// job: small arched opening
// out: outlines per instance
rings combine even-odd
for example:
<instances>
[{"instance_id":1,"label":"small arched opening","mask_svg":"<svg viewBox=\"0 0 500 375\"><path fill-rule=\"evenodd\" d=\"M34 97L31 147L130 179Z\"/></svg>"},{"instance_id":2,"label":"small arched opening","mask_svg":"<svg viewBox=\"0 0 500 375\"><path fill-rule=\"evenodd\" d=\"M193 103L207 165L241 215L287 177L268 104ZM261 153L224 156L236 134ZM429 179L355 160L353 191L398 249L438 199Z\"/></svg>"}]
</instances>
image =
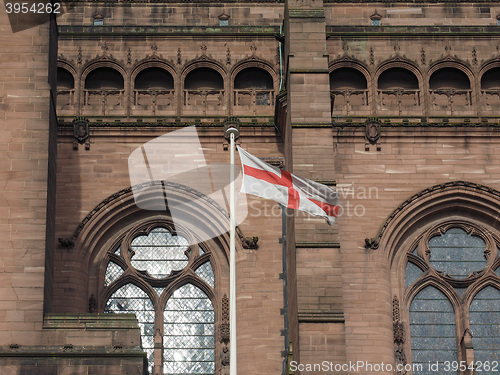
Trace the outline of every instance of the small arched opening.
<instances>
[{"instance_id":1,"label":"small arched opening","mask_svg":"<svg viewBox=\"0 0 500 375\"><path fill-rule=\"evenodd\" d=\"M441 111L451 115L468 110L472 104L472 92L469 78L464 72L459 69L451 67L447 67L436 70L431 76L429 82L431 101L434 110Z\"/></svg>"},{"instance_id":2,"label":"small arched opening","mask_svg":"<svg viewBox=\"0 0 500 375\"><path fill-rule=\"evenodd\" d=\"M214 114L222 108L224 103L224 81L221 75L215 69L205 67L195 69L187 74L184 83L184 106L190 110L195 110L204 115L211 112Z\"/></svg>"},{"instance_id":3,"label":"small arched opening","mask_svg":"<svg viewBox=\"0 0 500 375\"><path fill-rule=\"evenodd\" d=\"M366 77L363 73L356 69L348 67L342 67L332 71L330 74L330 86L332 102L332 113L346 114L348 115L353 111L368 109L368 90Z\"/></svg>"},{"instance_id":4,"label":"small arched opening","mask_svg":"<svg viewBox=\"0 0 500 375\"><path fill-rule=\"evenodd\" d=\"M255 67L252 67L241 70L236 76L234 81L233 104L236 110L241 110L256 112L258 107L261 112L263 106L274 106L274 98L273 79L271 75L263 69Z\"/></svg>"},{"instance_id":5,"label":"small arched opening","mask_svg":"<svg viewBox=\"0 0 500 375\"><path fill-rule=\"evenodd\" d=\"M133 99L134 109L150 110L153 115L160 111L168 110L173 105L174 99L174 81L172 75L164 69L157 67L152 67L143 70L136 75L134 82Z\"/></svg>"},{"instance_id":6,"label":"small arched opening","mask_svg":"<svg viewBox=\"0 0 500 375\"><path fill-rule=\"evenodd\" d=\"M94 114L96 110L103 115L109 114L124 107L124 80L122 74L113 68L107 67L103 67L92 70L85 79L84 88L84 105L87 110L92 110Z\"/></svg>"},{"instance_id":7,"label":"small arched opening","mask_svg":"<svg viewBox=\"0 0 500 375\"><path fill-rule=\"evenodd\" d=\"M414 73L407 69L398 67L394 67L386 70L380 74L377 84L377 90L379 109L384 110L397 110L401 114L405 111L416 109L420 106L420 93L418 80Z\"/></svg>"}]
</instances>

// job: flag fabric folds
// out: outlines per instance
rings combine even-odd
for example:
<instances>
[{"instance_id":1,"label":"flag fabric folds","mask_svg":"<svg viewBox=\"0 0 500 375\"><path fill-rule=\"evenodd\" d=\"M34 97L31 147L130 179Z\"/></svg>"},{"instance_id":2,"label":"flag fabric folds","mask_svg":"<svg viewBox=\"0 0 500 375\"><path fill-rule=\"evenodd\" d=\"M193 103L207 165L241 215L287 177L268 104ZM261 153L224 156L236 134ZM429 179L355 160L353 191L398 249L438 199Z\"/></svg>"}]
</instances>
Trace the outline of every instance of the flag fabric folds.
<instances>
[{"instance_id":1,"label":"flag fabric folds","mask_svg":"<svg viewBox=\"0 0 500 375\"><path fill-rule=\"evenodd\" d=\"M243 183L241 189L242 193L250 194L275 201L286 207L307 212L313 215L322 217L326 219L330 225L333 225L339 209L337 192L329 187L311 180L299 177L284 170L281 170L266 163L237 146L242 164L243 178Z\"/></svg>"}]
</instances>

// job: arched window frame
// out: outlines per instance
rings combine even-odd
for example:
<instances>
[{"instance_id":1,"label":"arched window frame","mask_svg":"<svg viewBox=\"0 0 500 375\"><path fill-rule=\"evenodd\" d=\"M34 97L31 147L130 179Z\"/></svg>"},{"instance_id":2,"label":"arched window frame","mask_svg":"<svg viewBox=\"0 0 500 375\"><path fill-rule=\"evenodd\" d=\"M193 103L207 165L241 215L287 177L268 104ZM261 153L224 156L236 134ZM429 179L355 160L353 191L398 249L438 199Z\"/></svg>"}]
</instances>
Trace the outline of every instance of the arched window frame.
<instances>
[{"instance_id":1,"label":"arched window frame","mask_svg":"<svg viewBox=\"0 0 500 375\"><path fill-rule=\"evenodd\" d=\"M57 89L57 93L58 97L65 95L67 95L67 104L68 102L67 108L61 108L62 106L60 102L58 102L58 111L68 111L68 113L74 114L75 110L75 104L79 99L78 94L79 82L77 78L77 74L76 70L69 62L59 59L57 63L57 68L65 69L73 78L73 89Z\"/></svg>"},{"instance_id":2,"label":"arched window frame","mask_svg":"<svg viewBox=\"0 0 500 375\"><path fill-rule=\"evenodd\" d=\"M416 112L422 111L422 106L425 102L425 88L423 76L421 72L415 64L409 61L407 61L400 59L390 60L383 63L379 66L373 78L373 85L376 89L374 94L376 98L377 111L381 111L384 109L383 100L383 95L384 91L393 91L397 96L398 105L397 108L388 108L386 109L397 111L399 115L405 115ZM379 89L378 85L380 77L383 73L394 68L404 69L414 75L418 83L418 88L415 90L383 90ZM405 108L401 103L401 95L410 95L414 96L415 104L414 108Z\"/></svg>"},{"instance_id":3,"label":"arched window frame","mask_svg":"<svg viewBox=\"0 0 500 375\"><path fill-rule=\"evenodd\" d=\"M483 281L487 280L500 289L500 278L496 277L494 271L500 264L498 253L499 239L494 237L490 230L483 227L478 223L462 220L448 220L431 227L424 231L412 245L406 250L407 262L411 262L423 271L422 275L404 292L403 304L405 308L403 315L406 321L410 321L409 311L410 305L415 297L428 286L432 286L441 291L448 299L453 307L455 314L455 321L458 355L458 360L469 362L471 358L471 353L467 353L467 348L465 344L467 330L470 331L469 314L470 305L475 295L488 284ZM447 232L450 228L460 228L470 235L482 238L486 245L484 253L486 260L486 265L482 271L475 272L464 278L460 279L454 278L433 268L430 262L431 254L429 247L429 242L431 238ZM411 338L408 332L407 352L411 353ZM467 289L461 296L454 288ZM409 360L412 355L408 354ZM404 277L404 270L401 275ZM417 250L415 255L415 247Z\"/></svg>"},{"instance_id":4,"label":"arched window frame","mask_svg":"<svg viewBox=\"0 0 500 375\"><path fill-rule=\"evenodd\" d=\"M229 103L229 97L227 94L229 91L229 86L226 69L216 61L205 56L203 58L191 61L183 68L180 77L180 84L181 88L179 93L181 96L180 103L182 103L182 112L185 114L200 114L200 107L190 105L190 96L185 86L186 79L191 72L201 68L207 68L216 72L221 76L223 84L222 90L203 90L199 92L202 97L201 111L203 115L219 115L228 113ZM210 107L207 103L207 96L209 92L212 97L212 99L217 96L218 104L219 108L215 109Z\"/></svg>"},{"instance_id":5,"label":"arched window frame","mask_svg":"<svg viewBox=\"0 0 500 375\"><path fill-rule=\"evenodd\" d=\"M455 312L457 349L458 361L472 362L474 354L473 339L470 334L469 311L471 303L478 292L490 285L500 291L500 276L497 269L500 265L500 238L498 214L500 207L500 192L486 186L464 181L453 181L433 186L417 193L405 201L389 216L376 237L367 242L367 248L383 250L391 264L390 278L392 287L393 299L394 352L396 364L411 364L411 347L409 309L411 302L416 295L427 286L432 285L444 294L452 305ZM461 227L483 238L486 244L487 263L484 269L467 278L453 280L429 267L429 262L420 256L415 257L413 253L418 246L425 256L424 244L443 227ZM405 290L405 271L409 257L423 273ZM465 286L469 287L460 297L454 288ZM469 372L458 372L459 375L469 375ZM411 370L405 373L411 375Z\"/></svg>"},{"instance_id":6,"label":"arched window frame","mask_svg":"<svg viewBox=\"0 0 500 375\"><path fill-rule=\"evenodd\" d=\"M80 90L81 94L80 103L80 110L83 115L95 115L97 109L101 115L123 114L127 111L129 92L129 86L130 78L125 69L117 62L110 59L103 60L99 59L95 59L86 64L82 69L82 73L80 77ZM85 87L86 80L89 74L96 70L102 68L108 68L117 71L122 76L123 82L123 88L115 90L87 90ZM99 100L102 104L93 107L88 105L88 98L89 92L94 92L94 95L101 96ZM118 103L113 110L107 107L107 97L110 95L117 95Z\"/></svg>"},{"instance_id":7,"label":"arched window frame","mask_svg":"<svg viewBox=\"0 0 500 375\"><path fill-rule=\"evenodd\" d=\"M473 115L477 114L477 81L475 76L471 69L466 64L459 60L450 58L444 60L438 61L431 66L428 71L426 81L429 100L429 104L428 105L430 113L454 115L461 114L466 114ZM431 89L431 79L434 73L445 68L449 68L458 70L465 74L469 81L469 89L465 90L456 90L452 89L436 90ZM436 95L443 95L447 97L448 101L445 109L439 108L435 105ZM465 98L466 104L459 107L456 103L459 95Z\"/></svg>"},{"instance_id":8,"label":"arched window frame","mask_svg":"<svg viewBox=\"0 0 500 375\"><path fill-rule=\"evenodd\" d=\"M163 373L163 346L164 328L163 313L169 299L177 289L187 284L192 284L204 292L211 301L214 311L214 335L215 349L214 358L215 374L219 371L221 364L220 358L223 344L217 329L223 321L223 295L228 294L224 287L219 263L215 254L210 245L203 243L197 244L197 240L194 234L177 225L175 227L168 217L161 218L156 217L143 220L124 228L115 235L99 265L99 287L100 293L97 303L97 311L103 313L108 300L116 291L128 284L132 284L138 287L146 293L151 301L155 312L155 336L160 333L159 337L154 338L155 342L162 341L162 348L155 348L154 353L155 372ZM131 260L133 256L132 249L132 241L139 236L148 236L154 228L162 228L168 231L173 235L178 235L186 238L191 245L186 253L189 260L187 265L181 270L174 270L166 278L156 278L133 267ZM214 289L195 273L198 267L210 261L214 275ZM109 262L113 262L124 270L123 274L106 286L105 281L106 270ZM165 287L159 296L154 288ZM199 247L203 250L204 254L199 254ZM119 247L120 255L115 253Z\"/></svg>"},{"instance_id":9,"label":"arched window frame","mask_svg":"<svg viewBox=\"0 0 500 375\"><path fill-rule=\"evenodd\" d=\"M231 93L230 104L230 110L232 114L245 114L252 113L253 115L274 114L275 98L279 88L279 82L275 68L271 63L253 56L253 57L240 61L234 66L229 75L229 89ZM269 105L260 105L257 107L255 95L255 92L253 93L252 104L250 107L238 105L235 84L236 78L238 74L249 68L261 69L270 75L273 83L272 88L260 90L258 89L252 91L255 91L268 92L269 98ZM249 92L253 90L250 88Z\"/></svg>"},{"instance_id":10,"label":"arched window frame","mask_svg":"<svg viewBox=\"0 0 500 375\"><path fill-rule=\"evenodd\" d=\"M179 93L179 83L178 74L173 66L168 61L158 58L153 60L147 59L140 61L131 71L129 86L130 85L129 91L132 95L131 102L133 111L137 112L137 102L135 82L138 75L147 69L154 68L162 69L171 75L174 85L170 93L165 92L165 90L142 90L145 91L153 91L148 94L154 97L151 110L149 110L149 114L152 109L153 114L157 114L157 104L156 95L167 95L171 103L167 110L160 108L159 112L164 113L173 114L177 113L177 108L179 99L178 91Z\"/></svg>"},{"instance_id":11,"label":"arched window frame","mask_svg":"<svg viewBox=\"0 0 500 375\"><path fill-rule=\"evenodd\" d=\"M479 98L480 108L484 111L489 111L496 110L497 106L496 102L492 105L488 99L494 98L500 101L500 90L493 90L483 89L482 84L482 80L484 75L489 71L496 68L500 68L500 61L493 59L495 60L488 61L482 66L479 72L478 76L477 89L480 94L478 100Z\"/></svg>"},{"instance_id":12,"label":"arched window frame","mask_svg":"<svg viewBox=\"0 0 500 375\"><path fill-rule=\"evenodd\" d=\"M373 110L374 87L370 70L362 62L355 60L347 60L343 59L340 61L336 61L329 65L329 80L333 71L343 68L348 68L356 70L362 74L366 81L367 88L358 93L363 96L363 102L365 103L357 108L353 108L350 104L350 100L346 99L348 105L343 105L340 107L335 108L335 102L334 98L335 92L330 86L331 98L331 104L332 116L337 115L339 110L343 107L345 112L341 114L350 115L355 112L357 114L371 114ZM343 93L344 96L350 96L350 93Z\"/></svg>"}]
</instances>

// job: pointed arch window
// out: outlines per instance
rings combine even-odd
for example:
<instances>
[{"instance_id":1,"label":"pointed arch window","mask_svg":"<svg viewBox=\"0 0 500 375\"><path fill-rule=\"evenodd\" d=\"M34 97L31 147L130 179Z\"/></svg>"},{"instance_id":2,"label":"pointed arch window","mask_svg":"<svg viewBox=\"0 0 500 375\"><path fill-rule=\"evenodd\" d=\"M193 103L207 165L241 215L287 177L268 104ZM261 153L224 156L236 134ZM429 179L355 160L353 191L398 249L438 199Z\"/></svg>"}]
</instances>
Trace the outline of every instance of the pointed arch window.
<instances>
[{"instance_id":1,"label":"pointed arch window","mask_svg":"<svg viewBox=\"0 0 500 375\"><path fill-rule=\"evenodd\" d=\"M408 314L409 336L406 341L407 352L411 352L411 361L413 365L413 375L429 373L428 363L440 362L439 369L442 374L466 375L473 363L482 363L488 366L500 366L500 329L498 323L500 319L500 278L497 270L500 265L500 258L498 250L499 241L490 231L475 224L464 222L448 222L433 227L416 239L406 256L404 279L405 298ZM456 364L465 363L467 368L457 368Z\"/></svg>"},{"instance_id":2,"label":"pointed arch window","mask_svg":"<svg viewBox=\"0 0 500 375\"><path fill-rule=\"evenodd\" d=\"M207 375L215 373L215 334L216 312L214 307L216 279L213 264L214 260L211 251L203 245L190 245L190 241L182 235L175 233L172 228L153 224L143 228L137 228L131 233L123 236L116 247L108 250L103 282L104 286L105 313L132 313L136 315L140 326L142 347L147 354L149 373L160 372L164 374L180 375L201 374Z\"/></svg>"}]
</instances>

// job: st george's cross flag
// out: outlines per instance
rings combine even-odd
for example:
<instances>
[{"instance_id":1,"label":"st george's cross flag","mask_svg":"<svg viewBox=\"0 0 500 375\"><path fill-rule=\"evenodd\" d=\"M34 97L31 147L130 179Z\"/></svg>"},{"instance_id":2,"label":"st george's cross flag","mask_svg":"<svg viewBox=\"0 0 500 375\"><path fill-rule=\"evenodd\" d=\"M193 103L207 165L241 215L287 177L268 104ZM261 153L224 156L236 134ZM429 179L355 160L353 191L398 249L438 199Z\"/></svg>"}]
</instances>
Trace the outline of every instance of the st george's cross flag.
<instances>
[{"instance_id":1,"label":"st george's cross flag","mask_svg":"<svg viewBox=\"0 0 500 375\"><path fill-rule=\"evenodd\" d=\"M243 177L241 192L276 201L286 207L307 212L313 215L322 217L326 219L332 226L338 213L338 195L336 191L329 187L311 180L299 177L284 170L281 170L266 163L237 146L242 165Z\"/></svg>"}]
</instances>

